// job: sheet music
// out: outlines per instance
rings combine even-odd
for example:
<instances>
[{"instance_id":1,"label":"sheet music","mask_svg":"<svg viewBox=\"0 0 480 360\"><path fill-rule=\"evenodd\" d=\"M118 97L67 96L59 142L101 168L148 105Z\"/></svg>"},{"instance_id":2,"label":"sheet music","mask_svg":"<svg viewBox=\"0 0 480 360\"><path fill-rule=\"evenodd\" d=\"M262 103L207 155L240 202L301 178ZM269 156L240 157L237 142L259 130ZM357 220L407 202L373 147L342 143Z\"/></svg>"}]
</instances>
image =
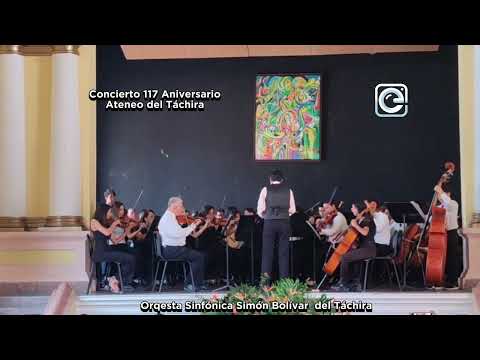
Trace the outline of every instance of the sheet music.
<instances>
[{"instance_id":1,"label":"sheet music","mask_svg":"<svg viewBox=\"0 0 480 360\"><path fill-rule=\"evenodd\" d=\"M427 217L427 216L423 211L419 205L419 204L413 201L410 201L410 203L417 211L424 220L425 222Z\"/></svg>"}]
</instances>

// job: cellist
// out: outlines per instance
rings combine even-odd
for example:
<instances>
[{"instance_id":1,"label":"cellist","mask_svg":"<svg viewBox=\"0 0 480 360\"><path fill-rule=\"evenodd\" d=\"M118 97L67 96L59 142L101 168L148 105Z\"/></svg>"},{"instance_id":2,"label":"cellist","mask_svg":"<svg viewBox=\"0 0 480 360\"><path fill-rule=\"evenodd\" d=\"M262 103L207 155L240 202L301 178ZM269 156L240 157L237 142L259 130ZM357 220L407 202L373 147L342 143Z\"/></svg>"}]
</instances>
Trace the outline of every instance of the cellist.
<instances>
[{"instance_id":1,"label":"cellist","mask_svg":"<svg viewBox=\"0 0 480 360\"><path fill-rule=\"evenodd\" d=\"M445 271L445 288L449 288L454 289L458 288L458 278L461 272L460 245L457 232L459 227L458 222L458 211L459 207L458 202L452 199L452 193L449 184L444 184L445 191L440 185L435 186L434 190L437 194L442 207L446 209L446 220L447 242L447 247Z\"/></svg>"},{"instance_id":2,"label":"cellist","mask_svg":"<svg viewBox=\"0 0 480 360\"><path fill-rule=\"evenodd\" d=\"M335 291L359 291L360 281L352 282L351 267L352 264L365 259L371 258L376 256L376 250L374 238L376 231L375 223L371 214L364 203L353 203L351 209L352 212L355 217L351 222L350 226L358 232L358 236L357 247L349 251L342 257L340 265L340 279L339 284L330 288Z\"/></svg>"}]
</instances>

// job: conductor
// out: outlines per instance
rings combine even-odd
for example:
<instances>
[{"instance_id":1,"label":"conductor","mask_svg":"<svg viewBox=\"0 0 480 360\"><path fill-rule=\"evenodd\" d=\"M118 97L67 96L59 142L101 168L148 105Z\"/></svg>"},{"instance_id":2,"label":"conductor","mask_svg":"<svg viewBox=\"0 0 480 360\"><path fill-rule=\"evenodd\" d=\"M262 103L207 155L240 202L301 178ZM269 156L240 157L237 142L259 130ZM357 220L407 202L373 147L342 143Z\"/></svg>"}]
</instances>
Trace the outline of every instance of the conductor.
<instances>
[{"instance_id":1,"label":"conductor","mask_svg":"<svg viewBox=\"0 0 480 360\"><path fill-rule=\"evenodd\" d=\"M269 184L261 190L258 201L257 210L258 215L264 219L262 254L262 273L267 279L271 279L274 251L274 242L278 241L279 278L289 277L289 247L290 225L289 217L296 212L295 200L292 190L285 184L284 177L281 171L275 169L269 177Z\"/></svg>"}]
</instances>

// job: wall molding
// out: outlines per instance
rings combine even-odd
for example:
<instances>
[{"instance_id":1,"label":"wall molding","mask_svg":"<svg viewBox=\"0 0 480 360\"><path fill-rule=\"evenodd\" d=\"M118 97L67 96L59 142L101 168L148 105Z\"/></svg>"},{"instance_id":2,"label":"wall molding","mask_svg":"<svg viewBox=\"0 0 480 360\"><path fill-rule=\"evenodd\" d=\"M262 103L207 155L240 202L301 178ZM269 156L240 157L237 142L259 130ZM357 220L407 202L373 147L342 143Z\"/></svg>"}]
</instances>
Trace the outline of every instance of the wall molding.
<instances>
[{"instance_id":1,"label":"wall molding","mask_svg":"<svg viewBox=\"0 0 480 360\"><path fill-rule=\"evenodd\" d=\"M71 53L79 56L79 49L80 45L0 45L0 54L16 54L26 56L50 56L54 54L67 53Z\"/></svg>"}]
</instances>

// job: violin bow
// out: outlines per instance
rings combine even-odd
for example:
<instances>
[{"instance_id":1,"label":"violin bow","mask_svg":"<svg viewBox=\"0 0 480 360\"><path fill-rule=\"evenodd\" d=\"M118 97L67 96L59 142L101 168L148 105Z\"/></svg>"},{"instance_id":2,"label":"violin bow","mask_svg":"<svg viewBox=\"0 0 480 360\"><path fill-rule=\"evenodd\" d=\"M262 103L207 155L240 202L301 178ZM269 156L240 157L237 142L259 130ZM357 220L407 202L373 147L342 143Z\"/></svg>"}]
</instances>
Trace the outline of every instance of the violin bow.
<instances>
[{"instance_id":1,"label":"violin bow","mask_svg":"<svg viewBox=\"0 0 480 360\"><path fill-rule=\"evenodd\" d=\"M144 190L142 188L141 191L133 207L134 211L135 210L143 194Z\"/></svg>"}]
</instances>

